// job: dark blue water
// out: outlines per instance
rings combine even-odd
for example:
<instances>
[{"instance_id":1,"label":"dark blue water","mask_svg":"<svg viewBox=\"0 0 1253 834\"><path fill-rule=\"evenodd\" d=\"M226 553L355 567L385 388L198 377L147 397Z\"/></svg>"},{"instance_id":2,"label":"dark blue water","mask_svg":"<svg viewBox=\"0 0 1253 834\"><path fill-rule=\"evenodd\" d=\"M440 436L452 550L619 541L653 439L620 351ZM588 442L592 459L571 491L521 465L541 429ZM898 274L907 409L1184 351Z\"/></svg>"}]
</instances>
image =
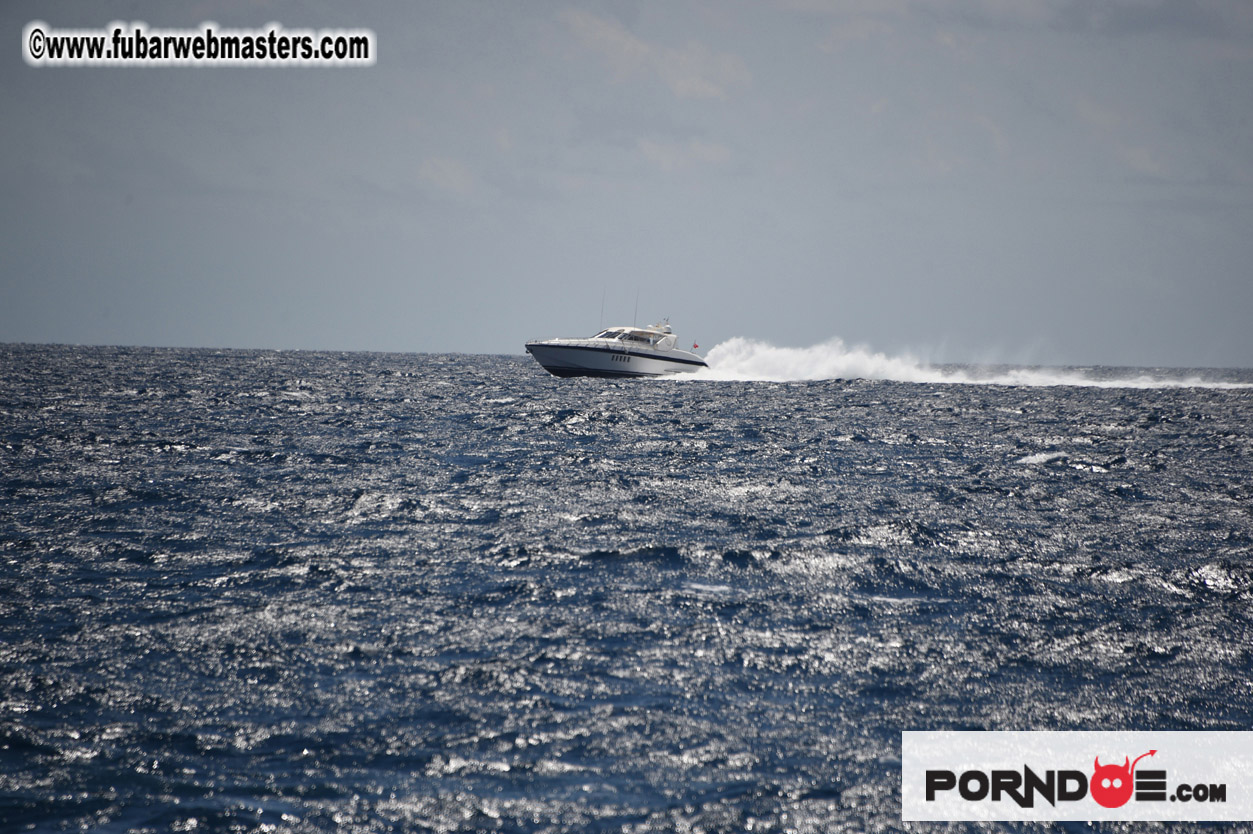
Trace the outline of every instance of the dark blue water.
<instances>
[{"instance_id":1,"label":"dark blue water","mask_svg":"<svg viewBox=\"0 0 1253 834\"><path fill-rule=\"evenodd\" d=\"M905 729L1247 729L1253 725L1253 396L1249 389L1038 387L851 381L789 383L555 380L528 358L0 346L0 830L193 831L855 831L900 829L899 733Z\"/></svg>"}]
</instances>

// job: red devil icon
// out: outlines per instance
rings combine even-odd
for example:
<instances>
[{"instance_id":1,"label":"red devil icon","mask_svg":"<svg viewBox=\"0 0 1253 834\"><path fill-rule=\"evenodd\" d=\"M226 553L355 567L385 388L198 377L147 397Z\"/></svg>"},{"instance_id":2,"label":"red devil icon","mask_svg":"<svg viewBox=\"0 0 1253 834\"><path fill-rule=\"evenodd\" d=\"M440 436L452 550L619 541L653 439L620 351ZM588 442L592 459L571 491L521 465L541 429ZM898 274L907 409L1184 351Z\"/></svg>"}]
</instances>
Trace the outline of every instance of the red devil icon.
<instances>
[{"instance_id":1,"label":"red devil icon","mask_svg":"<svg viewBox=\"0 0 1253 834\"><path fill-rule=\"evenodd\" d=\"M1123 767L1115 764L1101 765L1098 755L1095 759L1095 770L1090 782L1090 794L1097 803L1106 808L1118 808L1125 804L1131 797L1133 790L1133 773L1135 765L1146 756L1153 756L1157 751L1152 749L1132 762L1126 756Z\"/></svg>"}]
</instances>

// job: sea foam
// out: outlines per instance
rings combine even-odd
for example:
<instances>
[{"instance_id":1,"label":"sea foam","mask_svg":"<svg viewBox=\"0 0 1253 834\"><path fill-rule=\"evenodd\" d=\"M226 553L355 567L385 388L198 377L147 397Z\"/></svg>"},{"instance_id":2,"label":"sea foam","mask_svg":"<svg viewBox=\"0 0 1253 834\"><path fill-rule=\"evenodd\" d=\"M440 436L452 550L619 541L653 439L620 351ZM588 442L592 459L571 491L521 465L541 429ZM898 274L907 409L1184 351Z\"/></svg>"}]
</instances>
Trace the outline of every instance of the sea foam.
<instances>
[{"instance_id":1,"label":"sea foam","mask_svg":"<svg viewBox=\"0 0 1253 834\"><path fill-rule=\"evenodd\" d=\"M894 356L863 346L848 346L838 337L810 347L781 347L762 341L741 337L733 337L714 346L706 355L709 368L689 378L729 381L806 381L856 378L921 383L982 384L1022 386L1077 386L1111 388L1177 388L1200 387L1230 389L1253 387L1249 384L1206 378L1193 371L1153 369L1086 369L1039 367L933 365L908 354Z\"/></svg>"}]
</instances>

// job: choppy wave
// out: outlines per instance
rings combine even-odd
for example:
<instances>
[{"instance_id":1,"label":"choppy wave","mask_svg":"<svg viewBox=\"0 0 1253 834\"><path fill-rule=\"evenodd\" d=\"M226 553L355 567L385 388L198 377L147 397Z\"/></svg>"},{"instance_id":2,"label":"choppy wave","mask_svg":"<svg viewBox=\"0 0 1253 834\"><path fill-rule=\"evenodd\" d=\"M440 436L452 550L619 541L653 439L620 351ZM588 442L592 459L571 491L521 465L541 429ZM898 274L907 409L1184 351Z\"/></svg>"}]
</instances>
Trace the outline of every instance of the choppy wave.
<instances>
[{"instance_id":1,"label":"choppy wave","mask_svg":"<svg viewBox=\"0 0 1253 834\"><path fill-rule=\"evenodd\" d=\"M867 379L922 383L977 384L1024 386L1069 386L1146 389L1199 387L1225 389L1253 387L1249 382L1217 378L1221 371L1199 371L1172 369L1061 368L997 366L936 366L908 354L894 356L863 346L847 346L839 337L810 347L783 347L743 337L735 337L715 345L707 354L709 369L698 374L697 378L727 381L798 381L840 379Z\"/></svg>"},{"instance_id":2,"label":"choppy wave","mask_svg":"<svg viewBox=\"0 0 1253 834\"><path fill-rule=\"evenodd\" d=\"M682 384L552 377L528 357L0 346L0 831L316 832L877 831L918 830L900 817L900 729L1244 729L1253 725L1249 646L1253 646L1253 393L1238 391L909 384L890 381ZM873 358L825 371L847 377L875 372ZM986 831L986 823L953 823L946 831Z\"/></svg>"}]
</instances>

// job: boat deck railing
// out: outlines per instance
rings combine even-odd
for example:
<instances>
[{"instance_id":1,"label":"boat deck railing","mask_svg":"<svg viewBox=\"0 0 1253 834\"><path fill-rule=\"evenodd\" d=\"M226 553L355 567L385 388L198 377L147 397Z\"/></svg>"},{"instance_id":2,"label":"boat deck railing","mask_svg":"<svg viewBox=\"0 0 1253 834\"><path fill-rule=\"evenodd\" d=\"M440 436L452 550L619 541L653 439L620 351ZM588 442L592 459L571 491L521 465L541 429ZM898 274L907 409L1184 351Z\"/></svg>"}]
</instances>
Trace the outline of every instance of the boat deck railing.
<instances>
[{"instance_id":1,"label":"boat deck railing","mask_svg":"<svg viewBox=\"0 0 1253 834\"><path fill-rule=\"evenodd\" d=\"M632 345L612 340L589 338L572 338L558 337L556 338L530 340L535 343L554 342L560 345L569 346L597 348L602 349L624 351ZM635 345L639 347L649 347L645 345Z\"/></svg>"}]
</instances>

